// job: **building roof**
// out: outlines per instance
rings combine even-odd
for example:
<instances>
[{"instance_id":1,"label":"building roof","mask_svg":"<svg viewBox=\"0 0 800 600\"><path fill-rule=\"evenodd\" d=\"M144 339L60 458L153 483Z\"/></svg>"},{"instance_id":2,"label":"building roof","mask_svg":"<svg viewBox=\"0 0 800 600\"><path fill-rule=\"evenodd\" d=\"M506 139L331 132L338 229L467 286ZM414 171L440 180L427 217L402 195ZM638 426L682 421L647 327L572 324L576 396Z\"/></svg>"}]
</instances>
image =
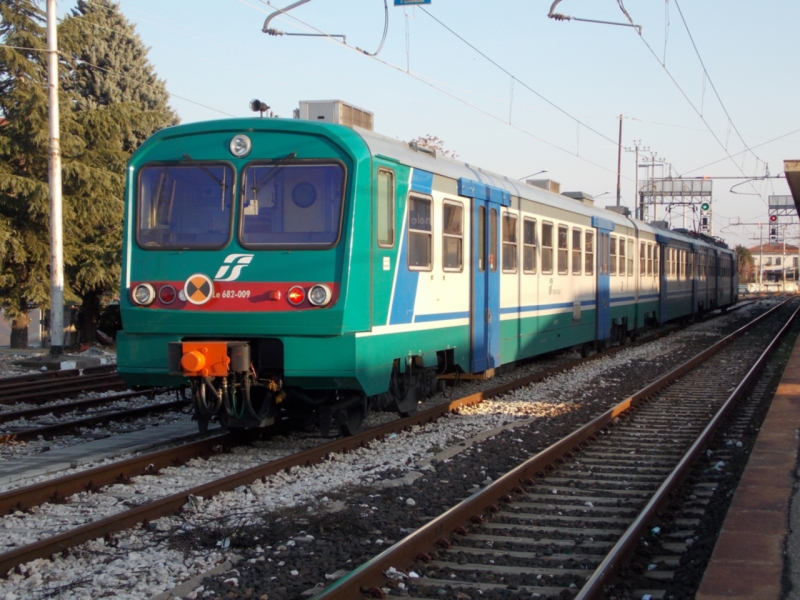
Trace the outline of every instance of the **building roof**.
<instances>
[{"instance_id":1,"label":"building roof","mask_svg":"<svg viewBox=\"0 0 800 600\"><path fill-rule=\"evenodd\" d=\"M749 248L749 250L753 256L761 253L768 254L783 254L784 252L787 254L794 254L798 252L799 248L796 245L779 243L780 244L765 244L762 246L756 246Z\"/></svg>"}]
</instances>

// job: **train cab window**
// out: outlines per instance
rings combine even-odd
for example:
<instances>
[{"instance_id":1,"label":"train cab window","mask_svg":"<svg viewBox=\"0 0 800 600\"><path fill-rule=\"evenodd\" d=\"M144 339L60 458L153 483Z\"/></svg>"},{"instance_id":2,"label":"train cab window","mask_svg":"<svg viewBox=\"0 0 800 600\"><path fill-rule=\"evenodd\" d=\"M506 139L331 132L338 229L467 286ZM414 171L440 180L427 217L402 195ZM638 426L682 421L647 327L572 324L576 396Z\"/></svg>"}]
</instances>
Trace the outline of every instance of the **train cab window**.
<instances>
[{"instance_id":1,"label":"train cab window","mask_svg":"<svg viewBox=\"0 0 800 600\"><path fill-rule=\"evenodd\" d=\"M502 270L506 273L517 273L517 268L518 245L517 238L517 216L507 213L503 213L502 218Z\"/></svg>"},{"instance_id":2,"label":"train cab window","mask_svg":"<svg viewBox=\"0 0 800 600\"><path fill-rule=\"evenodd\" d=\"M543 222L542 225L542 274L553 274L553 223Z\"/></svg>"},{"instance_id":3,"label":"train cab window","mask_svg":"<svg viewBox=\"0 0 800 600\"><path fill-rule=\"evenodd\" d=\"M139 174L138 186L136 238L140 246L149 249L217 248L225 246L231 238L233 212L232 208L234 181L234 170L229 164L207 162L199 163L194 161L189 164L153 165L142 168Z\"/></svg>"},{"instance_id":4,"label":"train cab window","mask_svg":"<svg viewBox=\"0 0 800 600\"><path fill-rule=\"evenodd\" d=\"M617 275L617 262L618 258L617 251L617 238L614 236L610 236L610 275Z\"/></svg>"},{"instance_id":5,"label":"train cab window","mask_svg":"<svg viewBox=\"0 0 800 600\"><path fill-rule=\"evenodd\" d=\"M461 271L463 268L463 204L450 201L445 201L443 205L443 269L446 271Z\"/></svg>"},{"instance_id":6,"label":"train cab window","mask_svg":"<svg viewBox=\"0 0 800 600\"><path fill-rule=\"evenodd\" d=\"M585 236L584 270L586 275L594 275L594 232L590 231L586 231Z\"/></svg>"},{"instance_id":7,"label":"train cab window","mask_svg":"<svg viewBox=\"0 0 800 600\"><path fill-rule=\"evenodd\" d=\"M339 163L295 163L279 161L268 163L251 163L244 171L241 192L241 225L240 234L242 245L247 248L279 248L294 247L317 248L331 247L338 242L341 226L345 178L345 167Z\"/></svg>"},{"instance_id":8,"label":"train cab window","mask_svg":"<svg viewBox=\"0 0 800 600\"><path fill-rule=\"evenodd\" d=\"M653 264L652 256L653 244L647 244L647 263L646 267L647 267L646 275L651 276L653 273L653 268L652 270Z\"/></svg>"},{"instance_id":9,"label":"train cab window","mask_svg":"<svg viewBox=\"0 0 800 600\"><path fill-rule=\"evenodd\" d=\"M582 230L575 228L572 231L572 271L573 275L580 275L582 271L582 263L581 265L582 257L582 249L581 245L582 237Z\"/></svg>"},{"instance_id":10,"label":"train cab window","mask_svg":"<svg viewBox=\"0 0 800 600\"><path fill-rule=\"evenodd\" d=\"M381 168L378 172L377 191L377 242L380 247L391 248L394 244L395 217L394 204L394 175L393 171Z\"/></svg>"},{"instance_id":11,"label":"train cab window","mask_svg":"<svg viewBox=\"0 0 800 600\"><path fill-rule=\"evenodd\" d=\"M489 234L489 267L492 273L497 271L497 258L498 254L497 239L497 230L498 226L497 219L497 209L490 209Z\"/></svg>"},{"instance_id":12,"label":"train cab window","mask_svg":"<svg viewBox=\"0 0 800 600\"><path fill-rule=\"evenodd\" d=\"M412 270L432 270L432 199L428 197L412 194L408 197L408 267Z\"/></svg>"},{"instance_id":13,"label":"train cab window","mask_svg":"<svg viewBox=\"0 0 800 600\"><path fill-rule=\"evenodd\" d=\"M558 274L568 274L568 227L564 225L559 225L558 230Z\"/></svg>"},{"instance_id":14,"label":"train cab window","mask_svg":"<svg viewBox=\"0 0 800 600\"><path fill-rule=\"evenodd\" d=\"M523 272L529 274L535 274L537 266L536 253L537 240L536 237L536 220L525 218L523 221Z\"/></svg>"}]
</instances>

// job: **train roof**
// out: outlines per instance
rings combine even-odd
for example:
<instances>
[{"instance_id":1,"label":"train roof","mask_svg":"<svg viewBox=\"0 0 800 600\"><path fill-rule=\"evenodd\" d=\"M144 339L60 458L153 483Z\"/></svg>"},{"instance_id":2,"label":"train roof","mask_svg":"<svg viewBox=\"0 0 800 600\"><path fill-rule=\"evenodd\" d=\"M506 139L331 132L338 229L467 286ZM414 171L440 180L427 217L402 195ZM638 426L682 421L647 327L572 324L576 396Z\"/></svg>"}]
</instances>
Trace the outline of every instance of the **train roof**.
<instances>
[{"instance_id":1,"label":"train roof","mask_svg":"<svg viewBox=\"0 0 800 600\"><path fill-rule=\"evenodd\" d=\"M556 208L591 217L596 216L620 226L634 227L641 231L682 241L687 244L699 244L720 248L724 247L708 236L681 231L665 229L559 194L447 157L414 149L408 143L379 134L363 128L298 119L263 119L252 117L225 119L179 125L163 129L152 136L140 147L131 159L144 155L157 140L212 131L227 131L240 129L244 132L273 127L283 130L299 130L325 134L343 144L352 146L356 139L361 139L373 156L379 155L398 161L402 164L453 179L465 178L487 184L505 191L514 196Z\"/></svg>"},{"instance_id":2,"label":"train roof","mask_svg":"<svg viewBox=\"0 0 800 600\"><path fill-rule=\"evenodd\" d=\"M597 216L620 226L634 227L641 231L682 241L687 244L696 244L727 249L727 245L721 244L709 236L693 233L686 230L664 229L609 210L586 204L582 201L549 191L448 157L414 149L408 143L387 137L370 130L354 127L367 144L372 154L383 156L396 160L403 164L454 179L465 178L477 181L506 191L514 196L556 208L590 216Z\"/></svg>"}]
</instances>

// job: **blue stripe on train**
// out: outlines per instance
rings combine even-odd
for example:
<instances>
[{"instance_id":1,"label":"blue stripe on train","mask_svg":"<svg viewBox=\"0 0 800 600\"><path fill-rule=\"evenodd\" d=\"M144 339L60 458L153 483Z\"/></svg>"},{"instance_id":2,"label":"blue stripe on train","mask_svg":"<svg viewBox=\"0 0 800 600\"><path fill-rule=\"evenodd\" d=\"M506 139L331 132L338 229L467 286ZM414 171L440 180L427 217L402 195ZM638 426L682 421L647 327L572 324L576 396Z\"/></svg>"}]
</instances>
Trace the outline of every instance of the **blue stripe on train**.
<instances>
[{"instance_id":1,"label":"blue stripe on train","mask_svg":"<svg viewBox=\"0 0 800 600\"><path fill-rule=\"evenodd\" d=\"M414 322L414 307L418 284L419 272L408 269L407 228L407 218L403 218L404 226L401 234L400 253L396 267L397 271L396 283L393 292L393 301L391 313L389 319L389 324L402 324ZM411 190L421 193L430 195L432 190L433 173L420 170L412 169ZM406 216L409 211L406 207Z\"/></svg>"}]
</instances>

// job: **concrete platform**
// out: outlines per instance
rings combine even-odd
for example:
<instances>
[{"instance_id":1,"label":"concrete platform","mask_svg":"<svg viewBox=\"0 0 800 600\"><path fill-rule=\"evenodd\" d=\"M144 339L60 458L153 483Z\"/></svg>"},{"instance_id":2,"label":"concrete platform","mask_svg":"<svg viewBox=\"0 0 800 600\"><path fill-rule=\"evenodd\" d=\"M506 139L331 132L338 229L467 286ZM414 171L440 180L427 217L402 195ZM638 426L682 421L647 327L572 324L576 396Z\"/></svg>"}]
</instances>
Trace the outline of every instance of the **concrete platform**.
<instances>
[{"instance_id":1,"label":"concrete platform","mask_svg":"<svg viewBox=\"0 0 800 600\"><path fill-rule=\"evenodd\" d=\"M69 447L57 449L26 457L4 461L0 467L0 484L6 484L36 476L54 473L81 465L138 451L146 451L170 441L180 441L198 434L197 423L187 415L185 420L125 434L115 434L109 437ZM219 427L209 426L209 435L219 433Z\"/></svg>"},{"instance_id":2,"label":"concrete platform","mask_svg":"<svg viewBox=\"0 0 800 600\"><path fill-rule=\"evenodd\" d=\"M800 500L798 460L800 421L800 341L797 340L732 502L703 580L695 599L700 600L775 600L800 598Z\"/></svg>"},{"instance_id":3,"label":"concrete platform","mask_svg":"<svg viewBox=\"0 0 800 600\"><path fill-rule=\"evenodd\" d=\"M14 365L39 371L44 369L51 370L58 370L81 369L99 366L104 362L98 357L92 356L66 355L52 356L49 354L39 354L28 358L11 361Z\"/></svg>"}]
</instances>

